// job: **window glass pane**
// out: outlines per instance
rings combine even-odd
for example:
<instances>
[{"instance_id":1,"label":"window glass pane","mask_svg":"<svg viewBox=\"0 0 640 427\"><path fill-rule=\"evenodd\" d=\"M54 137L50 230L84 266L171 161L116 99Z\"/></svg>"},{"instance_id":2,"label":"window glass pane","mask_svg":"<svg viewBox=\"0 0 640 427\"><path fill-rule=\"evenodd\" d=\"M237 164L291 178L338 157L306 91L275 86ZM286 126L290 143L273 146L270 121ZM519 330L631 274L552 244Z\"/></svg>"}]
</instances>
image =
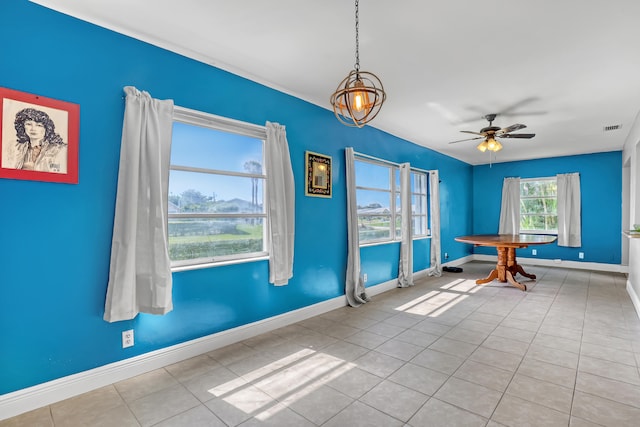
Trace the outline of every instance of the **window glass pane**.
<instances>
[{"instance_id":1,"label":"window glass pane","mask_svg":"<svg viewBox=\"0 0 640 427\"><path fill-rule=\"evenodd\" d=\"M382 213L386 214L390 214L390 198L391 194L390 192L371 190L356 190L356 195L358 214L364 213L369 214L378 214Z\"/></svg>"},{"instance_id":2,"label":"window glass pane","mask_svg":"<svg viewBox=\"0 0 640 427\"><path fill-rule=\"evenodd\" d=\"M182 171L171 170L169 182L169 213L264 213L263 198L264 179Z\"/></svg>"},{"instance_id":3,"label":"window glass pane","mask_svg":"<svg viewBox=\"0 0 640 427\"><path fill-rule=\"evenodd\" d=\"M391 238L390 226L391 224L391 215L365 216L358 215L358 226L360 243Z\"/></svg>"},{"instance_id":4,"label":"window glass pane","mask_svg":"<svg viewBox=\"0 0 640 427\"><path fill-rule=\"evenodd\" d=\"M426 214L426 196L418 195L413 195L412 198L412 213L414 214L418 214L422 215Z\"/></svg>"},{"instance_id":5,"label":"window glass pane","mask_svg":"<svg viewBox=\"0 0 640 427\"><path fill-rule=\"evenodd\" d=\"M411 189L413 193L418 193L425 194L427 193L426 188L426 174L420 173L412 173L411 176L412 180L411 181Z\"/></svg>"},{"instance_id":6,"label":"window glass pane","mask_svg":"<svg viewBox=\"0 0 640 427\"><path fill-rule=\"evenodd\" d=\"M521 209L521 213L525 214L530 213L538 213L555 214L557 211L557 199L543 198L536 198L532 199L521 199L520 203Z\"/></svg>"},{"instance_id":7,"label":"window glass pane","mask_svg":"<svg viewBox=\"0 0 640 427\"><path fill-rule=\"evenodd\" d=\"M355 165L356 185L360 187L377 188L391 191L390 182L390 167L388 166L355 160ZM360 199L358 199L360 205Z\"/></svg>"},{"instance_id":8,"label":"window glass pane","mask_svg":"<svg viewBox=\"0 0 640 427\"><path fill-rule=\"evenodd\" d=\"M521 223L520 225L522 230L556 231L557 229L557 216L553 215L521 215Z\"/></svg>"},{"instance_id":9,"label":"window glass pane","mask_svg":"<svg viewBox=\"0 0 640 427\"><path fill-rule=\"evenodd\" d=\"M426 216L413 216L413 235L415 236L422 235L426 235Z\"/></svg>"},{"instance_id":10,"label":"window glass pane","mask_svg":"<svg viewBox=\"0 0 640 427\"><path fill-rule=\"evenodd\" d=\"M545 224L546 230L551 230L549 231L557 230L558 228L557 219L557 215L552 215L554 216L547 216L546 219Z\"/></svg>"},{"instance_id":11,"label":"window glass pane","mask_svg":"<svg viewBox=\"0 0 640 427\"><path fill-rule=\"evenodd\" d=\"M522 180L520 184L520 227L522 231L545 232L555 232L557 228L557 183L555 177L548 179L544 179Z\"/></svg>"},{"instance_id":12,"label":"window glass pane","mask_svg":"<svg viewBox=\"0 0 640 427\"><path fill-rule=\"evenodd\" d=\"M555 179L550 179L548 180L532 180L522 181L520 185L521 192L521 196L526 197L554 196L557 194L557 185Z\"/></svg>"},{"instance_id":13,"label":"window glass pane","mask_svg":"<svg viewBox=\"0 0 640 427\"><path fill-rule=\"evenodd\" d=\"M263 141L255 138L192 125L178 122L174 122L173 129L173 142L171 152L171 164L175 165L209 169L262 174Z\"/></svg>"},{"instance_id":14,"label":"window glass pane","mask_svg":"<svg viewBox=\"0 0 640 427\"><path fill-rule=\"evenodd\" d=\"M184 219L170 218L168 223L169 239L169 249L170 257L173 261L177 261L201 258L207 258L261 252L263 248L263 218L224 218L220 219L200 218L190 218Z\"/></svg>"}]
</instances>

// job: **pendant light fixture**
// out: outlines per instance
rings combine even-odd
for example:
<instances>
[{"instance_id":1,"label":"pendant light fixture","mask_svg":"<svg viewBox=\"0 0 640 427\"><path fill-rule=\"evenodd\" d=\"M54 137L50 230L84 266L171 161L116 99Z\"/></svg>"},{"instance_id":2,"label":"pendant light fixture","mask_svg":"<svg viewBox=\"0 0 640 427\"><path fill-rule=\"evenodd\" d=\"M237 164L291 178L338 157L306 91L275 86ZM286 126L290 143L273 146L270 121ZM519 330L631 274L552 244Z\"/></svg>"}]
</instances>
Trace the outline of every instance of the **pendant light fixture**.
<instances>
[{"instance_id":1,"label":"pendant light fixture","mask_svg":"<svg viewBox=\"0 0 640 427\"><path fill-rule=\"evenodd\" d=\"M348 126L356 127L360 128L377 116L386 97L382 84L379 78L372 73L364 71L360 71L359 56L359 1L355 0L356 59L355 67L339 85L335 93L332 94L330 101L333 107L334 112L339 121Z\"/></svg>"},{"instance_id":2,"label":"pendant light fixture","mask_svg":"<svg viewBox=\"0 0 640 427\"><path fill-rule=\"evenodd\" d=\"M503 147L501 143L494 138L493 136L489 136L489 137L481 142L476 148L482 152L484 152L488 150L494 152L500 151Z\"/></svg>"}]
</instances>

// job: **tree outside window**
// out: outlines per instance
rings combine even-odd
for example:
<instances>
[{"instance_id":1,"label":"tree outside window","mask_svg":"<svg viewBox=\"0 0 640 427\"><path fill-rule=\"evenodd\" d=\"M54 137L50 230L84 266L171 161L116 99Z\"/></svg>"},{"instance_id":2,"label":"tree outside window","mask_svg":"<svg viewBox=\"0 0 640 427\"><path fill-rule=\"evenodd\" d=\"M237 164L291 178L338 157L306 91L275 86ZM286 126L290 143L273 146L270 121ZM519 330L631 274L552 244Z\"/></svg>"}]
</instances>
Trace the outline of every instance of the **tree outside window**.
<instances>
[{"instance_id":1,"label":"tree outside window","mask_svg":"<svg viewBox=\"0 0 640 427\"><path fill-rule=\"evenodd\" d=\"M536 179L522 179L520 183L520 231L524 233L557 234L557 185L556 178L538 178Z\"/></svg>"}]
</instances>

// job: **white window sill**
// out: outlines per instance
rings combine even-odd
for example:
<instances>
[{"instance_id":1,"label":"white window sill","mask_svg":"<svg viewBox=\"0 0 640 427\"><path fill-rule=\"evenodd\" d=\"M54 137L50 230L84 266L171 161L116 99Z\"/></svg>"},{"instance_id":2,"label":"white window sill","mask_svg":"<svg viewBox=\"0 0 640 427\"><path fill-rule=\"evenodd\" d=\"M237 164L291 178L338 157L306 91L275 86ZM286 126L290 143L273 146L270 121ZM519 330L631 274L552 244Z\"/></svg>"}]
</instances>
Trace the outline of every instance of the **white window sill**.
<instances>
[{"instance_id":1,"label":"white window sill","mask_svg":"<svg viewBox=\"0 0 640 427\"><path fill-rule=\"evenodd\" d=\"M246 263L266 260L270 259L268 255L249 258L237 259L221 261L204 263L188 265L184 265L171 267L171 272L177 272L193 270L216 267Z\"/></svg>"}]
</instances>

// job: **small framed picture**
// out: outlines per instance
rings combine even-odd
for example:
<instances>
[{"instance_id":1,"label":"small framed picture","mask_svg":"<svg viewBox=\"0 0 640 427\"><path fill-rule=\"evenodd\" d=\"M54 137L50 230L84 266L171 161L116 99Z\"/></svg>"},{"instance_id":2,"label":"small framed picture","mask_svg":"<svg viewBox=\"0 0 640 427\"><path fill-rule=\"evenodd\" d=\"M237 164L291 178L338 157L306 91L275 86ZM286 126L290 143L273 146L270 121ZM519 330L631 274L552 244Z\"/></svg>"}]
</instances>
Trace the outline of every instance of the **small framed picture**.
<instances>
[{"instance_id":1,"label":"small framed picture","mask_svg":"<svg viewBox=\"0 0 640 427\"><path fill-rule=\"evenodd\" d=\"M306 173L307 175L305 193L308 196L312 196L330 198L332 197L332 157L308 151L305 154Z\"/></svg>"},{"instance_id":2,"label":"small framed picture","mask_svg":"<svg viewBox=\"0 0 640 427\"><path fill-rule=\"evenodd\" d=\"M0 178L4 178L78 184L78 145L79 123L79 105L4 88L0 88Z\"/></svg>"}]
</instances>

